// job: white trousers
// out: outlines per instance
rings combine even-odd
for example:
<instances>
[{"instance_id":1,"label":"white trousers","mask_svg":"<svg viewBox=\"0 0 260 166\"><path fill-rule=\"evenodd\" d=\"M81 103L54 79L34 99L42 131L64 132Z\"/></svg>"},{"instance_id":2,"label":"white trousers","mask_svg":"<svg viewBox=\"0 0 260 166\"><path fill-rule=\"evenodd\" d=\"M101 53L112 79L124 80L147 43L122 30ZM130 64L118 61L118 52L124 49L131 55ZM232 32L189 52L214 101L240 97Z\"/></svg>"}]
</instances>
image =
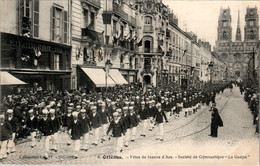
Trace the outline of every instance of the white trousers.
<instances>
[{"instance_id":1,"label":"white trousers","mask_svg":"<svg viewBox=\"0 0 260 166\"><path fill-rule=\"evenodd\" d=\"M35 146L36 145L36 141L35 136L36 138L36 132L35 131L30 133L32 142L31 145L31 146Z\"/></svg>"},{"instance_id":2,"label":"white trousers","mask_svg":"<svg viewBox=\"0 0 260 166\"><path fill-rule=\"evenodd\" d=\"M80 148L80 139L76 139L78 140L73 140L74 150L75 152L79 152Z\"/></svg>"},{"instance_id":3,"label":"white trousers","mask_svg":"<svg viewBox=\"0 0 260 166\"><path fill-rule=\"evenodd\" d=\"M146 120L143 120L142 124L143 123L142 127L143 125L143 128L142 131L143 129L142 133L145 134L147 129L147 124L149 120L148 119L144 119Z\"/></svg>"},{"instance_id":4,"label":"white trousers","mask_svg":"<svg viewBox=\"0 0 260 166\"><path fill-rule=\"evenodd\" d=\"M148 123L149 125L149 129L151 129L155 126L154 125L153 117L149 117Z\"/></svg>"},{"instance_id":5,"label":"white trousers","mask_svg":"<svg viewBox=\"0 0 260 166\"><path fill-rule=\"evenodd\" d=\"M108 129L108 124L103 124L102 127L102 139L104 139L106 135L107 127Z\"/></svg>"},{"instance_id":6,"label":"white trousers","mask_svg":"<svg viewBox=\"0 0 260 166\"><path fill-rule=\"evenodd\" d=\"M158 130L159 136L158 137L159 139L163 139L164 135L164 124L163 123L159 123L158 126Z\"/></svg>"},{"instance_id":7,"label":"white trousers","mask_svg":"<svg viewBox=\"0 0 260 166\"><path fill-rule=\"evenodd\" d=\"M51 149L53 149L57 150L58 136L58 132L54 133L51 137L51 141L52 147Z\"/></svg>"},{"instance_id":8,"label":"white trousers","mask_svg":"<svg viewBox=\"0 0 260 166\"><path fill-rule=\"evenodd\" d=\"M96 128L94 129L93 130L93 143L98 144L99 136L99 132L100 128Z\"/></svg>"},{"instance_id":9,"label":"white trousers","mask_svg":"<svg viewBox=\"0 0 260 166\"><path fill-rule=\"evenodd\" d=\"M52 137L50 134L49 136L45 136L45 145L44 143L45 149L45 155L47 155L50 149L50 142L52 138Z\"/></svg>"},{"instance_id":10,"label":"white trousers","mask_svg":"<svg viewBox=\"0 0 260 166\"><path fill-rule=\"evenodd\" d=\"M123 147L123 137L122 136L120 137L114 137L114 144L116 152L117 153L121 152L120 151Z\"/></svg>"},{"instance_id":11,"label":"white trousers","mask_svg":"<svg viewBox=\"0 0 260 166\"><path fill-rule=\"evenodd\" d=\"M7 146L8 150L7 148L7 152L14 152L15 150L15 145L14 141L15 137L15 133L12 133L12 139L8 141Z\"/></svg>"},{"instance_id":12,"label":"white trousers","mask_svg":"<svg viewBox=\"0 0 260 166\"><path fill-rule=\"evenodd\" d=\"M127 145L128 146L130 135L130 129L127 129L124 137L124 145Z\"/></svg>"},{"instance_id":13,"label":"white trousers","mask_svg":"<svg viewBox=\"0 0 260 166\"><path fill-rule=\"evenodd\" d=\"M1 141L1 142L0 146L1 144L0 155L0 159L6 158L7 156L7 146L8 140L4 140L6 141Z\"/></svg>"},{"instance_id":14,"label":"white trousers","mask_svg":"<svg viewBox=\"0 0 260 166\"><path fill-rule=\"evenodd\" d=\"M131 140L135 140L136 132L137 127L133 127L132 129L131 127Z\"/></svg>"},{"instance_id":15,"label":"white trousers","mask_svg":"<svg viewBox=\"0 0 260 166\"><path fill-rule=\"evenodd\" d=\"M82 147L81 145L82 149L87 149L88 147L89 137L89 133L85 133L83 134Z\"/></svg>"}]
</instances>

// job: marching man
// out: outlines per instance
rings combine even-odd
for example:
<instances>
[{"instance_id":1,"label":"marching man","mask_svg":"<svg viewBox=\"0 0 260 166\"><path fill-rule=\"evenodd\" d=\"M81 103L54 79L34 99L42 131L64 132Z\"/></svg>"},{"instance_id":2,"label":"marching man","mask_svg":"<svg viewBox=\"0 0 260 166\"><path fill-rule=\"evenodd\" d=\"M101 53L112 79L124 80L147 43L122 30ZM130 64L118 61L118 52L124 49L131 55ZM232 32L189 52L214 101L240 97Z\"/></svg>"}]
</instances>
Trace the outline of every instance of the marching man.
<instances>
[{"instance_id":1,"label":"marching man","mask_svg":"<svg viewBox=\"0 0 260 166\"><path fill-rule=\"evenodd\" d=\"M74 111L72 114L73 118L73 120L69 129L69 132L71 136L71 138L73 141L74 149L75 153L74 154L74 158L77 158L78 157L78 153L80 149L80 139L82 135L82 124L80 120L78 118L78 112Z\"/></svg>"},{"instance_id":2,"label":"marching man","mask_svg":"<svg viewBox=\"0 0 260 166\"><path fill-rule=\"evenodd\" d=\"M90 126L90 121L88 117L87 116L86 111L85 109L81 109L80 113L81 112L80 120L82 124L82 128L83 140L81 150L88 151L89 136Z\"/></svg>"},{"instance_id":3,"label":"marching man","mask_svg":"<svg viewBox=\"0 0 260 166\"><path fill-rule=\"evenodd\" d=\"M159 137L156 139L160 139L160 141L163 141L164 132L163 119L164 118L167 124L168 121L166 116L163 110L162 111L161 103L158 103L157 106L157 111L154 117L156 123L157 123L159 131Z\"/></svg>"},{"instance_id":4,"label":"marching man","mask_svg":"<svg viewBox=\"0 0 260 166\"><path fill-rule=\"evenodd\" d=\"M7 112L7 122L11 125L12 129L12 139L8 141L8 146L7 144L8 150L7 148L7 153L13 153L17 150L15 150L15 145L14 141L16 133L16 132L18 129L18 122L16 118L14 117L13 116L13 109L8 109Z\"/></svg>"},{"instance_id":5,"label":"marching man","mask_svg":"<svg viewBox=\"0 0 260 166\"><path fill-rule=\"evenodd\" d=\"M93 130L93 141L92 145L96 146L98 145L99 135L99 129L101 126L101 119L99 113L97 111L97 107L95 106L93 106L91 110L92 110L92 116L90 117L91 127Z\"/></svg>"},{"instance_id":6,"label":"marching man","mask_svg":"<svg viewBox=\"0 0 260 166\"><path fill-rule=\"evenodd\" d=\"M119 153L117 152L122 152L123 146L123 136L122 138L124 131L123 125L119 119L120 119L119 112L118 114L119 110L116 111L118 112L114 112L113 115L113 119L110 124L107 131L107 136L112 129L112 135L114 138L115 143L114 141L114 143L116 152Z\"/></svg>"},{"instance_id":7,"label":"marching man","mask_svg":"<svg viewBox=\"0 0 260 166\"><path fill-rule=\"evenodd\" d=\"M31 146L31 148L34 148L36 145L36 141L35 136L36 138L36 132L38 128L38 118L34 115L34 111L35 110L31 109L29 111L29 116L26 123L28 128L29 128L32 141Z\"/></svg>"},{"instance_id":8,"label":"marching man","mask_svg":"<svg viewBox=\"0 0 260 166\"><path fill-rule=\"evenodd\" d=\"M108 125L108 122L110 119L108 111L106 109L105 110L106 106L105 102L102 102L101 105L100 117L101 119L102 130L103 134L102 132L101 144L104 140L105 142L105 138Z\"/></svg>"},{"instance_id":9,"label":"marching man","mask_svg":"<svg viewBox=\"0 0 260 166\"><path fill-rule=\"evenodd\" d=\"M45 146L44 144L45 150L44 159L48 159L49 157L49 153L48 155L50 148L50 144L52 132L52 128L51 123L48 117L48 110L46 109L45 108L42 112L43 116L42 114L42 119L39 120L39 124L38 128L40 132L42 132L43 135L45 139L44 142L45 140Z\"/></svg>"},{"instance_id":10,"label":"marching man","mask_svg":"<svg viewBox=\"0 0 260 166\"><path fill-rule=\"evenodd\" d=\"M131 132L131 141L133 142L135 141L136 131L138 124L138 119L136 114L134 110L134 107L132 106L129 107L130 115L130 120L131 130L130 128Z\"/></svg>"},{"instance_id":11,"label":"marching man","mask_svg":"<svg viewBox=\"0 0 260 166\"><path fill-rule=\"evenodd\" d=\"M7 158L7 146L8 140L12 139L12 128L10 124L6 121L5 122L5 117L4 115L0 115L0 140L1 144L0 145L1 145L0 154L0 160Z\"/></svg>"},{"instance_id":12,"label":"marching man","mask_svg":"<svg viewBox=\"0 0 260 166\"><path fill-rule=\"evenodd\" d=\"M60 128L60 124L58 119L55 115L55 109L50 109L49 114L50 112L50 121L52 129L52 136L51 143L52 141L52 146L51 150L55 152L57 152L58 135L58 132Z\"/></svg>"}]
</instances>

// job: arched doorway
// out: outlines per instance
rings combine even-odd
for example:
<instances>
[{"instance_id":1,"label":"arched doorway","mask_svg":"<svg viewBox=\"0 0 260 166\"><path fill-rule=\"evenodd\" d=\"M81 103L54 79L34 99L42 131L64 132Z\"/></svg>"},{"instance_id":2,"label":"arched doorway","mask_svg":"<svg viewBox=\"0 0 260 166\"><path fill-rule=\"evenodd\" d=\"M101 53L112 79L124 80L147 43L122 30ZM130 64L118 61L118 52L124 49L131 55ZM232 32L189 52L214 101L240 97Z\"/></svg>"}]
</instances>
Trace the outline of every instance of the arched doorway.
<instances>
[{"instance_id":1,"label":"arched doorway","mask_svg":"<svg viewBox=\"0 0 260 166\"><path fill-rule=\"evenodd\" d=\"M151 76L150 75L146 75L143 77L143 81L145 85L150 85L151 83Z\"/></svg>"}]
</instances>

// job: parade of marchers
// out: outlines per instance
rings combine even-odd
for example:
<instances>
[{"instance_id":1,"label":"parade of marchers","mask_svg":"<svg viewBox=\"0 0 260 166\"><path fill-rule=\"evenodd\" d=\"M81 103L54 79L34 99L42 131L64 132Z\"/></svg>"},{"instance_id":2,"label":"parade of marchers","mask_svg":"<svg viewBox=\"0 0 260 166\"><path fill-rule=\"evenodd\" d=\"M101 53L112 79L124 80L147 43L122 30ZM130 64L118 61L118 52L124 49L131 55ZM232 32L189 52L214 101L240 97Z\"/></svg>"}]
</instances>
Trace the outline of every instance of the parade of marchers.
<instances>
[{"instance_id":1,"label":"parade of marchers","mask_svg":"<svg viewBox=\"0 0 260 166\"><path fill-rule=\"evenodd\" d=\"M0 159L5 160L9 154L16 153L15 144L23 139L30 138L31 148L36 148L39 139L44 139L44 159L48 160L50 151L59 152L57 145L61 133L67 133L68 140L67 144L74 152L74 158L78 158L78 151L85 151L86 153L91 146L97 147L107 141L113 141L115 154L119 154L126 148L128 148L130 142L134 142L137 137L146 137L148 132L156 132L158 141L164 141L164 124L169 121L173 121L179 118L186 118L191 115L196 113L201 107L202 104L211 107L212 114L210 137L217 137L218 127L222 127L223 123L216 107L215 96L228 88L231 92L234 85L238 85L242 94L244 91L244 98L248 105L254 116L253 123L257 125L256 131L258 134L258 101L255 88L241 83L231 82L223 82L206 84L197 89L193 88L183 89L176 87L154 87L151 85L144 89L141 84L135 83L108 88L106 92L94 92L86 93L86 89L66 91L57 91L53 92L44 90L40 87L26 88L3 97L1 104L0 127L1 135L1 142ZM140 127L142 132L139 136L135 133ZM183 112L184 117L180 117L180 112Z\"/></svg>"}]
</instances>

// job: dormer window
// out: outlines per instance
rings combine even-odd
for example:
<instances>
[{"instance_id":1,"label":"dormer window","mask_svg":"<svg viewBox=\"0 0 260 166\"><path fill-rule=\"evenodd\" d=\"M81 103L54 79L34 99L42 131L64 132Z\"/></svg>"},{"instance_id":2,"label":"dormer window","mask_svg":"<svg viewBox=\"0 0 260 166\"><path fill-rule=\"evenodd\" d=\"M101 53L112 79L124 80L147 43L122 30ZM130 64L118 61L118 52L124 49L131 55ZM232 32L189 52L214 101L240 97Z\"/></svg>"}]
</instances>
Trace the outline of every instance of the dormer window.
<instances>
[{"instance_id":1,"label":"dormer window","mask_svg":"<svg viewBox=\"0 0 260 166\"><path fill-rule=\"evenodd\" d=\"M224 15L226 16L226 11L224 11Z\"/></svg>"},{"instance_id":2,"label":"dormer window","mask_svg":"<svg viewBox=\"0 0 260 166\"><path fill-rule=\"evenodd\" d=\"M250 13L250 15L253 15L253 10L251 10Z\"/></svg>"}]
</instances>

